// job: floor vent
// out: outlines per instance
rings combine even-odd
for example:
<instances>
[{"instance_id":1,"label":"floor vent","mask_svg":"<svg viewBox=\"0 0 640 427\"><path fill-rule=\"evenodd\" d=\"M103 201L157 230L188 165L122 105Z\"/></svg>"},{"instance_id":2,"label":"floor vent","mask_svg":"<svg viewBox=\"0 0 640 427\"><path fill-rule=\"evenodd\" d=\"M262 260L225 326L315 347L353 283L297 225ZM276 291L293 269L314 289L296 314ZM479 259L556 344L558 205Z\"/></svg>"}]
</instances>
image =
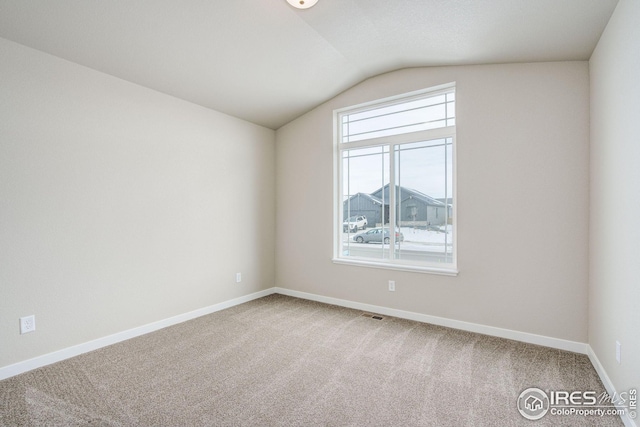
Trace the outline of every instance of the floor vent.
<instances>
[{"instance_id":1,"label":"floor vent","mask_svg":"<svg viewBox=\"0 0 640 427\"><path fill-rule=\"evenodd\" d=\"M366 312L361 315L361 316L374 319L377 320L382 320L385 318L382 316L370 313L366 313Z\"/></svg>"}]
</instances>

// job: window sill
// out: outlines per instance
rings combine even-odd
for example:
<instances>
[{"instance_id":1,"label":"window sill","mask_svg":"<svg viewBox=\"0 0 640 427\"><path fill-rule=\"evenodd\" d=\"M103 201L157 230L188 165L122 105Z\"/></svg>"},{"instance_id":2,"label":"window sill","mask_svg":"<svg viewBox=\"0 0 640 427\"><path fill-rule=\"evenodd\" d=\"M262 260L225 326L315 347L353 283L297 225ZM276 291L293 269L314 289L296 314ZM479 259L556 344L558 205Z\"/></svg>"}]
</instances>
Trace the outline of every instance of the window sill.
<instances>
[{"instance_id":1,"label":"window sill","mask_svg":"<svg viewBox=\"0 0 640 427\"><path fill-rule=\"evenodd\" d=\"M450 276L457 276L459 271L455 268L443 268L423 266L399 264L364 260L337 258L332 258L333 263L338 264L351 265L365 267L404 271L432 274Z\"/></svg>"}]
</instances>

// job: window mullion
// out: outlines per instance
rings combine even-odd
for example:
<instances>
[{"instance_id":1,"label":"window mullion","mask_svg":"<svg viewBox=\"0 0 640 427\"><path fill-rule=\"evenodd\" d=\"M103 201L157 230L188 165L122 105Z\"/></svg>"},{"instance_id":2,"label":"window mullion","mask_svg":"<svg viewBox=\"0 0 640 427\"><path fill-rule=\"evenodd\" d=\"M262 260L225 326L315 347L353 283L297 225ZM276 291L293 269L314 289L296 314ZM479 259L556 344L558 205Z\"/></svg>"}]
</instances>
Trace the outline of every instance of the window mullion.
<instances>
[{"instance_id":1,"label":"window mullion","mask_svg":"<svg viewBox=\"0 0 640 427\"><path fill-rule=\"evenodd\" d=\"M404 134L385 136L373 138L369 138L351 142L345 142L341 143L341 149L350 149L375 146L382 146L392 144L410 143L422 140L431 140L452 137L455 133L455 126L445 127L413 132Z\"/></svg>"},{"instance_id":2,"label":"window mullion","mask_svg":"<svg viewBox=\"0 0 640 427\"><path fill-rule=\"evenodd\" d=\"M444 177L444 195L445 193L444 201L445 207L444 211L445 215L445 219L444 230L445 230L444 237L444 249L445 259L448 259L449 254L448 251L448 241L449 223L448 225L449 217L449 206L448 199L449 201L448 186L448 145L445 143L444 150L444 159L445 157L444 166L445 170ZM444 142L449 142L447 138Z\"/></svg>"},{"instance_id":3,"label":"window mullion","mask_svg":"<svg viewBox=\"0 0 640 427\"><path fill-rule=\"evenodd\" d=\"M396 197L395 190L396 186L395 171L395 146L390 145L389 148L389 220L389 236L390 240L389 247L389 259L394 260L395 238L396 210ZM384 245L384 233L383 235L383 247Z\"/></svg>"},{"instance_id":4,"label":"window mullion","mask_svg":"<svg viewBox=\"0 0 640 427\"><path fill-rule=\"evenodd\" d=\"M351 164L350 152L347 151L347 191L346 200L348 200L347 207L347 216L341 221L348 220L351 216L351 205L350 201L351 197L351 179L350 174L351 168ZM349 225L347 222L347 248L349 248L351 243L349 234L350 232ZM342 232L341 234L341 240L342 238ZM344 230L341 231L344 232Z\"/></svg>"}]
</instances>

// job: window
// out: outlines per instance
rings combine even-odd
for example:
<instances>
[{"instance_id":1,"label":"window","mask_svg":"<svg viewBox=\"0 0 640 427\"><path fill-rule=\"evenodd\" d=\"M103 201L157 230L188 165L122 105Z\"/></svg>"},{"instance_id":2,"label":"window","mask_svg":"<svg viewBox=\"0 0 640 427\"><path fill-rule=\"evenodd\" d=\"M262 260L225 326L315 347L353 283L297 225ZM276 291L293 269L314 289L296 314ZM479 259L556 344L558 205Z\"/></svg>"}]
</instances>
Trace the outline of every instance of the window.
<instances>
[{"instance_id":1,"label":"window","mask_svg":"<svg viewBox=\"0 0 640 427\"><path fill-rule=\"evenodd\" d=\"M455 111L455 84L450 84L439 87L335 111L336 134L335 149L335 191L336 197L334 262L363 265L375 267L432 272L456 275L455 152L456 118Z\"/></svg>"}]
</instances>

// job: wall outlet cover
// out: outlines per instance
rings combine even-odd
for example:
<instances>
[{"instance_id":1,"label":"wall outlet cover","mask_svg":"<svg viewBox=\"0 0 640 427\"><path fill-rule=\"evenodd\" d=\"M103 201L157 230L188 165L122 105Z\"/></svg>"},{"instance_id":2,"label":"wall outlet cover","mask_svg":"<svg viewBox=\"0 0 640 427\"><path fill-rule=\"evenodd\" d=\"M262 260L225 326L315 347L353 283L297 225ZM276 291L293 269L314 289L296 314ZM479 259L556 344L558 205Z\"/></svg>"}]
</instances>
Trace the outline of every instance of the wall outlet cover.
<instances>
[{"instance_id":1,"label":"wall outlet cover","mask_svg":"<svg viewBox=\"0 0 640 427\"><path fill-rule=\"evenodd\" d=\"M20 333L23 334L35 331L35 315L30 315L32 316L21 317L20 320Z\"/></svg>"}]
</instances>

